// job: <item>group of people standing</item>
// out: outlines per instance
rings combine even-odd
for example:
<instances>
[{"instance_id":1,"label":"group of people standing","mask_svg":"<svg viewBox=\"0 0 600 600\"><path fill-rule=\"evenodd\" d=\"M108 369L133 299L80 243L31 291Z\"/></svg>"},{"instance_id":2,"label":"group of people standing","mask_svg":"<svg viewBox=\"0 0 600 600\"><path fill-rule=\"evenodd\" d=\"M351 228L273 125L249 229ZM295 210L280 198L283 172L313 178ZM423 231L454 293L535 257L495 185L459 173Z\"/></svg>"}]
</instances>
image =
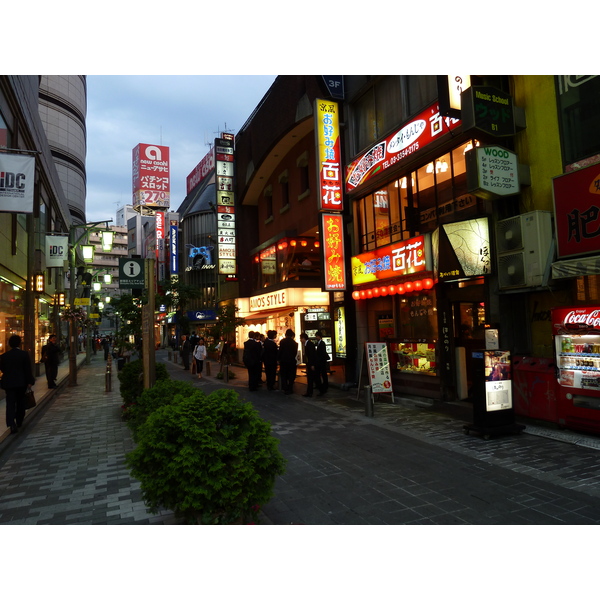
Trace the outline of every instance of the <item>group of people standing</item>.
<instances>
[{"instance_id":1,"label":"group of people standing","mask_svg":"<svg viewBox=\"0 0 600 600\"><path fill-rule=\"evenodd\" d=\"M199 337L194 333L189 338L185 334L181 336L180 357L181 355L184 370L190 370L190 353L192 357L194 367L193 371L197 374L198 379L201 379L204 365L204 361L207 357L207 350L204 337Z\"/></svg>"},{"instance_id":2,"label":"group of people standing","mask_svg":"<svg viewBox=\"0 0 600 600\"><path fill-rule=\"evenodd\" d=\"M261 384L263 367L265 374L267 389L271 391L275 390L278 363L282 391L287 395L292 394L297 372L298 343L295 339L294 330L288 329L278 345L276 341L277 332L273 330L267 331L266 338L258 332L250 331L244 346L243 361L248 371L248 386L250 391L256 391ZM316 346L303 331L300 337L303 345L304 361L306 365L307 385L307 393L303 396L311 398L314 388L319 389L319 395L325 394L328 389L328 365L329 357L321 332L317 330L316 337L317 341Z\"/></svg>"}]
</instances>

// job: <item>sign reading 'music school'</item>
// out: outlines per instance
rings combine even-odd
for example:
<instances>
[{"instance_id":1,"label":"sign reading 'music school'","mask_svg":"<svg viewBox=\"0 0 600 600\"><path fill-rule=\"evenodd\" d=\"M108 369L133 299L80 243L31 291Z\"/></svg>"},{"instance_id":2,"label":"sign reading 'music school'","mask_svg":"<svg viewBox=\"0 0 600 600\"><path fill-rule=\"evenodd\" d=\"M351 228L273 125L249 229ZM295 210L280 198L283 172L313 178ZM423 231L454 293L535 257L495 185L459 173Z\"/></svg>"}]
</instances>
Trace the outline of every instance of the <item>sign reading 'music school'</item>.
<instances>
[{"instance_id":1,"label":"sign reading 'music school'","mask_svg":"<svg viewBox=\"0 0 600 600\"><path fill-rule=\"evenodd\" d=\"M33 157L0 153L0 212L8 212L29 213L33 213L35 158Z\"/></svg>"}]
</instances>

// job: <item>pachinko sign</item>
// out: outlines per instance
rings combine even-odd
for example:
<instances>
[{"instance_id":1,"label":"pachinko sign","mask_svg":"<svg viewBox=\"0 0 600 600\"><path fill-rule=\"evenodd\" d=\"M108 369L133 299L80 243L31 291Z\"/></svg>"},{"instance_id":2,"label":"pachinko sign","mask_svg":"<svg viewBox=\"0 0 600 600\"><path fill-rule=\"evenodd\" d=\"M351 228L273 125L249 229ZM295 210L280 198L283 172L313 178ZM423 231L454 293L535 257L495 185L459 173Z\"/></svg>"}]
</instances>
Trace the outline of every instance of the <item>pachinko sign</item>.
<instances>
[{"instance_id":1,"label":"pachinko sign","mask_svg":"<svg viewBox=\"0 0 600 600\"><path fill-rule=\"evenodd\" d=\"M329 100L315 99L315 125L317 149L317 174L319 189L319 210L332 211L343 211L343 191L340 136L339 131L339 104Z\"/></svg>"},{"instance_id":2,"label":"pachinko sign","mask_svg":"<svg viewBox=\"0 0 600 600\"><path fill-rule=\"evenodd\" d=\"M353 285L359 285L393 277L403 276L428 270L427 261L429 253L426 249L426 243L429 239L422 235L411 239L389 245L352 257L351 261L352 269L352 279Z\"/></svg>"},{"instance_id":3,"label":"pachinko sign","mask_svg":"<svg viewBox=\"0 0 600 600\"><path fill-rule=\"evenodd\" d=\"M321 231L323 246L324 275L325 285L324 289L327 291L342 291L346 289L346 284L343 233L343 218L341 214L330 214L322 213Z\"/></svg>"},{"instance_id":4,"label":"pachinko sign","mask_svg":"<svg viewBox=\"0 0 600 600\"><path fill-rule=\"evenodd\" d=\"M374 176L397 164L411 155L460 125L460 120L442 116L439 110L439 105L435 103L404 125L397 131L372 147L346 167L346 192L351 192Z\"/></svg>"},{"instance_id":5,"label":"pachinko sign","mask_svg":"<svg viewBox=\"0 0 600 600\"><path fill-rule=\"evenodd\" d=\"M170 176L169 147L144 144L139 144L132 150L132 180L133 196L132 203L134 207L141 206L169 208L170 204Z\"/></svg>"}]
</instances>

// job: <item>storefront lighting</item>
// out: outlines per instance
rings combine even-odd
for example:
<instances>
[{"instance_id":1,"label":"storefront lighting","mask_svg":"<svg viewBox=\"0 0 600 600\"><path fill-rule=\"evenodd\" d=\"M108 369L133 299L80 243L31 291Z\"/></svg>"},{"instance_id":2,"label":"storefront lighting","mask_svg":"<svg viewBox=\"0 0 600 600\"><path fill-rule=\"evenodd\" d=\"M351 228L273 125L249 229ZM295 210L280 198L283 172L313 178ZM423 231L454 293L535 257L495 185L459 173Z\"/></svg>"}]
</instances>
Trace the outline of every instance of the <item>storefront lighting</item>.
<instances>
[{"instance_id":1,"label":"storefront lighting","mask_svg":"<svg viewBox=\"0 0 600 600\"><path fill-rule=\"evenodd\" d=\"M278 244L278 248L279 250L283 250L283 244Z\"/></svg>"},{"instance_id":2,"label":"storefront lighting","mask_svg":"<svg viewBox=\"0 0 600 600\"><path fill-rule=\"evenodd\" d=\"M400 295L405 293L405 288L403 284L400 284L396 286L396 288L397 294L401 294Z\"/></svg>"},{"instance_id":3,"label":"storefront lighting","mask_svg":"<svg viewBox=\"0 0 600 600\"><path fill-rule=\"evenodd\" d=\"M405 290L407 293L411 293L413 291L414 287L413 283L411 281L407 281L405 285Z\"/></svg>"},{"instance_id":4,"label":"storefront lighting","mask_svg":"<svg viewBox=\"0 0 600 600\"><path fill-rule=\"evenodd\" d=\"M110 296L106 296L105 299L105 301L108 305L111 301L111 297Z\"/></svg>"},{"instance_id":5,"label":"storefront lighting","mask_svg":"<svg viewBox=\"0 0 600 600\"><path fill-rule=\"evenodd\" d=\"M360 298L362 299L366 299L366 292L365 290L361 290L360 293Z\"/></svg>"},{"instance_id":6,"label":"storefront lighting","mask_svg":"<svg viewBox=\"0 0 600 600\"><path fill-rule=\"evenodd\" d=\"M380 288L381 296L387 296L388 294L388 290L387 286L383 286Z\"/></svg>"},{"instance_id":7,"label":"storefront lighting","mask_svg":"<svg viewBox=\"0 0 600 600\"><path fill-rule=\"evenodd\" d=\"M93 282L92 286L94 291L97 292L101 290L102 286L100 282Z\"/></svg>"},{"instance_id":8,"label":"storefront lighting","mask_svg":"<svg viewBox=\"0 0 600 600\"><path fill-rule=\"evenodd\" d=\"M380 288L376 287L372 289L373 293L373 297L379 297L380 295Z\"/></svg>"},{"instance_id":9,"label":"storefront lighting","mask_svg":"<svg viewBox=\"0 0 600 600\"><path fill-rule=\"evenodd\" d=\"M367 299L371 299L373 296L373 294L372 289L368 289L367 291L366 289L366 297Z\"/></svg>"},{"instance_id":10,"label":"storefront lighting","mask_svg":"<svg viewBox=\"0 0 600 600\"><path fill-rule=\"evenodd\" d=\"M302 247L306 247L308 242L305 240L301 240L301 242L300 242Z\"/></svg>"},{"instance_id":11,"label":"storefront lighting","mask_svg":"<svg viewBox=\"0 0 600 600\"><path fill-rule=\"evenodd\" d=\"M317 240L315 240L314 245L315 248L319 248L320 246L320 242Z\"/></svg>"},{"instance_id":12,"label":"storefront lighting","mask_svg":"<svg viewBox=\"0 0 600 600\"><path fill-rule=\"evenodd\" d=\"M358 300L360 299L360 295L359 291L353 291L352 296L354 300Z\"/></svg>"},{"instance_id":13,"label":"storefront lighting","mask_svg":"<svg viewBox=\"0 0 600 600\"><path fill-rule=\"evenodd\" d=\"M425 278L427 279L423 280L423 288L427 290L432 289L432 288L434 284L433 280L430 278Z\"/></svg>"},{"instance_id":14,"label":"storefront lighting","mask_svg":"<svg viewBox=\"0 0 600 600\"><path fill-rule=\"evenodd\" d=\"M290 242L290 246L293 247L295 247L297 244L296 240L291 240Z\"/></svg>"},{"instance_id":15,"label":"storefront lighting","mask_svg":"<svg viewBox=\"0 0 600 600\"><path fill-rule=\"evenodd\" d=\"M392 285L388 286L388 294L391 295L395 295L397 292L396 286L395 285Z\"/></svg>"},{"instance_id":16,"label":"storefront lighting","mask_svg":"<svg viewBox=\"0 0 600 600\"><path fill-rule=\"evenodd\" d=\"M432 162L428 164L426 168L426 173L431 174L434 172L434 163Z\"/></svg>"},{"instance_id":17,"label":"storefront lighting","mask_svg":"<svg viewBox=\"0 0 600 600\"><path fill-rule=\"evenodd\" d=\"M421 280L418 280L414 281L414 290L417 291L421 291L423 288L423 284Z\"/></svg>"},{"instance_id":18,"label":"storefront lighting","mask_svg":"<svg viewBox=\"0 0 600 600\"><path fill-rule=\"evenodd\" d=\"M105 274L104 277L104 283L107 284L111 284L112 282L112 275L110 274Z\"/></svg>"},{"instance_id":19,"label":"storefront lighting","mask_svg":"<svg viewBox=\"0 0 600 600\"><path fill-rule=\"evenodd\" d=\"M40 272L39 272L35 274L34 283L35 291L38 293L43 293L44 291L45 286L44 277L44 273Z\"/></svg>"}]
</instances>

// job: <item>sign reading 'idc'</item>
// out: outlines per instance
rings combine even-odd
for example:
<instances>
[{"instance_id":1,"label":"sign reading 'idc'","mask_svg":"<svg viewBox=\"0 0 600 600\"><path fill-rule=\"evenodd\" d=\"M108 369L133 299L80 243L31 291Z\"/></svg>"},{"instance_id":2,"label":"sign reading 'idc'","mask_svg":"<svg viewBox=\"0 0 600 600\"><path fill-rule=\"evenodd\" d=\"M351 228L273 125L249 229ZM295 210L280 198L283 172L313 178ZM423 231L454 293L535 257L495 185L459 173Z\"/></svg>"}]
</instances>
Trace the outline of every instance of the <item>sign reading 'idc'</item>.
<instances>
[{"instance_id":1,"label":"sign reading 'idc'","mask_svg":"<svg viewBox=\"0 0 600 600\"><path fill-rule=\"evenodd\" d=\"M145 279L144 260L135 258L119 258L119 288L134 289L145 287Z\"/></svg>"}]
</instances>

